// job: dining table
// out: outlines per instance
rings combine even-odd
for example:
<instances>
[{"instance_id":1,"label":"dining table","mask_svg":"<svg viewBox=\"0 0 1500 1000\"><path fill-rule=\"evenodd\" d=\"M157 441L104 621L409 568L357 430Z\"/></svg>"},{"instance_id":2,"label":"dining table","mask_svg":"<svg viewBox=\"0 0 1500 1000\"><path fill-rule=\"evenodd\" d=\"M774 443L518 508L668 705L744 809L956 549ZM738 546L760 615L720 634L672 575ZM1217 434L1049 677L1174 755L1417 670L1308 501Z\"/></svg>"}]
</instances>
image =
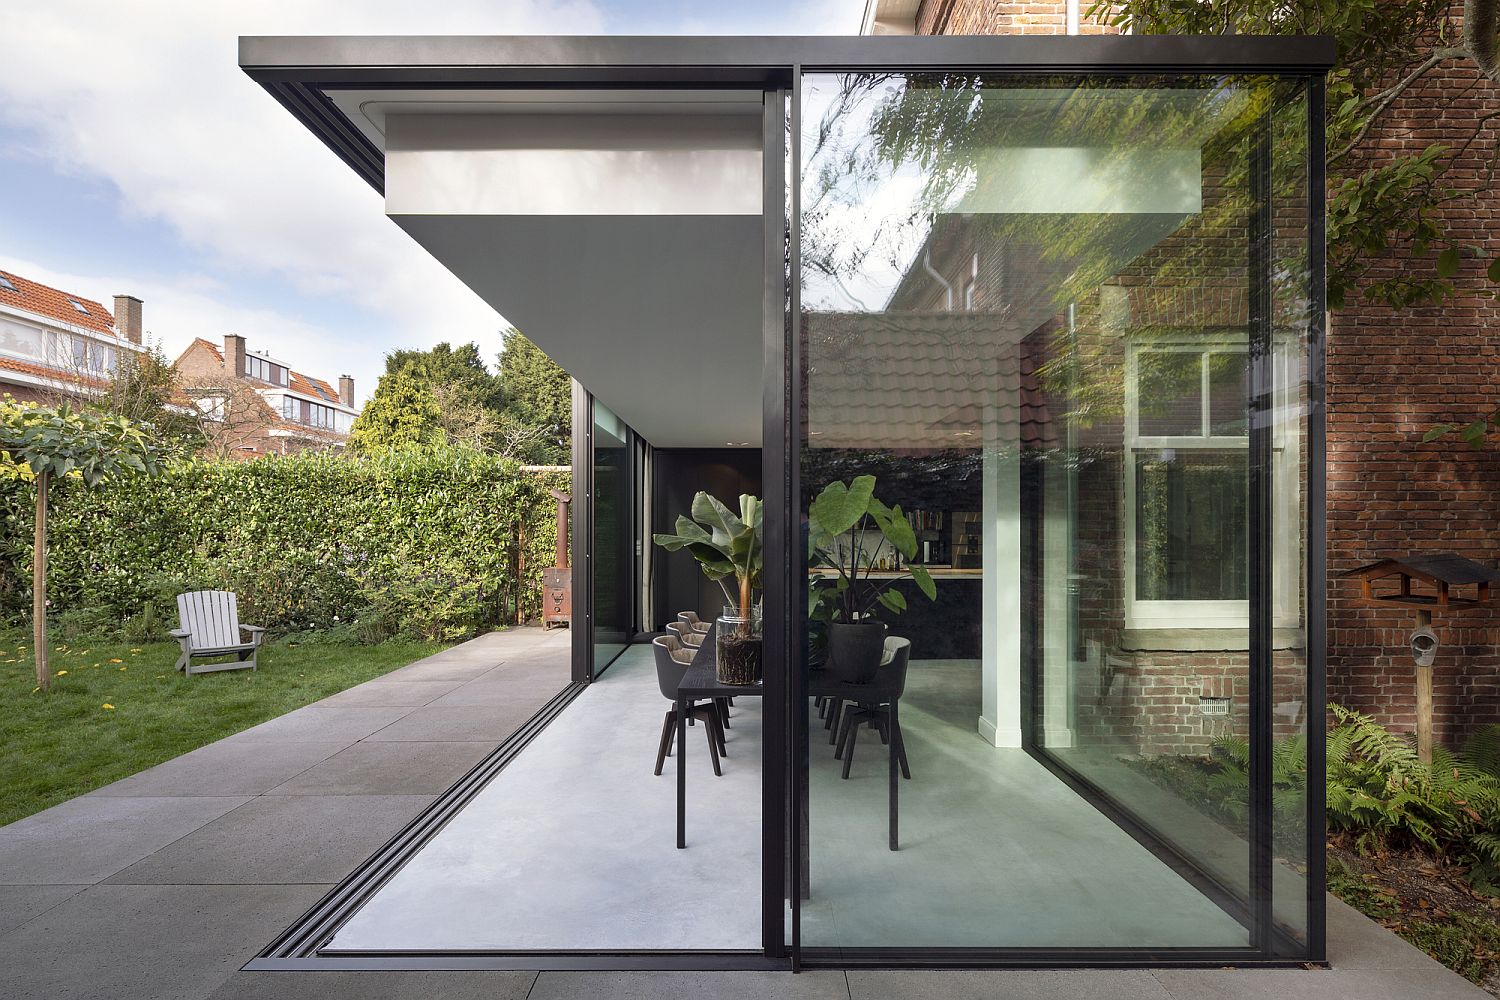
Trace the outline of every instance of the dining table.
<instances>
[{"instance_id":1,"label":"dining table","mask_svg":"<svg viewBox=\"0 0 1500 1000\"><path fill-rule=\"evenodd\" d=\"M731 685L720 682L717 677L717 667L715 634L718 624L716 620L706 632L703 640L677 687L677 846L680 850L686 847L686 758L688 709L693 702L723 698L764 697L764 680L751 685Z\"/></svg>"}]
</instances>

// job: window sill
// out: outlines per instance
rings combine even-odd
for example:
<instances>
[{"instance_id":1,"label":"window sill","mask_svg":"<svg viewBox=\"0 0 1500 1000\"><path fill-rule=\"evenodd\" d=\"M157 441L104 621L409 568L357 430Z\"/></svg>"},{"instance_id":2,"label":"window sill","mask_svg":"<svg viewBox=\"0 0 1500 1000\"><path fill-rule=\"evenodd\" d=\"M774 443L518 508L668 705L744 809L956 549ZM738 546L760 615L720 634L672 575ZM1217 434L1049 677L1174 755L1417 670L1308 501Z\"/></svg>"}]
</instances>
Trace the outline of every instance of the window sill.
<instances>
[{"instance_id":1,"label":"window sill","mask_svg":"<svg viewBox=\"0 0 1500 1000\"><path fill-rule=\"evenodd\" d=\"M1179 652L1248 651L1248 632L1242 628L1177 628L1126 628L1121 632L1118 648L1128 651L1168 651ZM1305 647L1305 635L1300 627L1273 629L1273 649L1301 649Z\"/></svg>"}]
</instances>

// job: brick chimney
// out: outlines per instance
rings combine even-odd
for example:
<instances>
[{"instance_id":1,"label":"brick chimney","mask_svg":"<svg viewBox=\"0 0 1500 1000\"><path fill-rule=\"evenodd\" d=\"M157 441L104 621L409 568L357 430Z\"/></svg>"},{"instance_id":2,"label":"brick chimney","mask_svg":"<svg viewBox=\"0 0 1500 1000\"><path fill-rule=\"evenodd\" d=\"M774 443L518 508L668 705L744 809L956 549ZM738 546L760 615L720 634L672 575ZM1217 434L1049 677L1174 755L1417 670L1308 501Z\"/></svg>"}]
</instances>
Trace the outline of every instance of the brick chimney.
<instances>
[{"instance_id":1,"label":"brick chimney","mask_svg":"<svg viewBox=\"0 0 1500 1000\"><path fill-rule=\"evenodd\" d=\"M354 379L346 374L339 377L338 389L340 400L345 407L354 408Z\"/></svg>"},{"instance_id":2,"label":"brick chimney","mask_svg":"<svg viewBox=\"0 0 1500 1000\"><path fill-rule=\"evenodd\" d=\"M117 335L137 345L142 344L142 300L128 295L114 295L114 315Z\"/></svg>"},{"instance_id":3,"label":"brick chimney","mask_svg":"<svg viewBox=\"0 0 1500 1000\"><path fill-rule=\"evenodd\" d=\"M231 333L224 336L224 355L226 372L232 376L243 377L246 373L246 342L243 336Z\"/></svg>"}]
</instances>

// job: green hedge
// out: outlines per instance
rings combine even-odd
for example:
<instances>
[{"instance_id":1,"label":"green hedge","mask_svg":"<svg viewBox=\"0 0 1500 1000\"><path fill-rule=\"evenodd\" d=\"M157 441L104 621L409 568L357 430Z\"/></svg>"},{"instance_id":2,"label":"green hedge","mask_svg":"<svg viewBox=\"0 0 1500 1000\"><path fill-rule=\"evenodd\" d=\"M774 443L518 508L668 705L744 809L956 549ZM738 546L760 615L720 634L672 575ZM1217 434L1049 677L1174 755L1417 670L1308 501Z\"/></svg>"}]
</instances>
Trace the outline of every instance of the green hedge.
<instances>
[{"instance_id":1,"label":"green hedge","mask_svg":"<svg viewBox=\"0 0 1500 1000\"><path fill-rule=\"evenodd\" d=\"M61 631L152 636L175 626L175 594L188 589L228 589L238 593L242 620L282 632L346 630L365 642L398 635L455 640L489 627L540 614L542 568L553 563L556 506L548 488L567 488L567 474L526 472L512 462L468 451L446 450L356 460L322 454L229 463L196 460L175 466L160 478L124 480L92 490L71 479L55 487L50 525L51 559L49 598ZM0 606L7 618L20 619L29 612L33 493L30 483L0 478ZM517 582L518 538L524 538L521 580Z\"/></svg>"}]
</instances>

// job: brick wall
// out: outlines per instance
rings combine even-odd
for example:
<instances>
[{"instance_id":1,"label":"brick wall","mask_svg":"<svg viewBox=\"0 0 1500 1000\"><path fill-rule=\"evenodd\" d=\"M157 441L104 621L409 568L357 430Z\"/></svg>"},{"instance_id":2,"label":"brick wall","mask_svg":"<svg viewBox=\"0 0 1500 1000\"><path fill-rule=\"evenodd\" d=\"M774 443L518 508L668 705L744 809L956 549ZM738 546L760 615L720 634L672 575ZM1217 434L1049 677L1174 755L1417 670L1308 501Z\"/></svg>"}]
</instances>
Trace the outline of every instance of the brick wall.
<instances>
[{"instance_id":1,"label":"brick wall","mask_svg":"<svg viewBox=\"0 0 1500 1000\"><path fill-rule=\"evenodd\" d=\"M1037 0L925 0L918 9L916 24L917 34L1047 34L1060 35L1066 33L1066 3ZM1115 33L1113 29L1091 22L1086 15L1092 0L1080 0L1080 34Z\"/></svg>"}]
</instances>

